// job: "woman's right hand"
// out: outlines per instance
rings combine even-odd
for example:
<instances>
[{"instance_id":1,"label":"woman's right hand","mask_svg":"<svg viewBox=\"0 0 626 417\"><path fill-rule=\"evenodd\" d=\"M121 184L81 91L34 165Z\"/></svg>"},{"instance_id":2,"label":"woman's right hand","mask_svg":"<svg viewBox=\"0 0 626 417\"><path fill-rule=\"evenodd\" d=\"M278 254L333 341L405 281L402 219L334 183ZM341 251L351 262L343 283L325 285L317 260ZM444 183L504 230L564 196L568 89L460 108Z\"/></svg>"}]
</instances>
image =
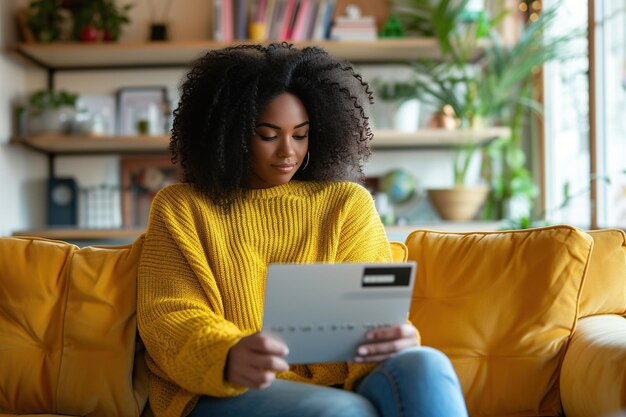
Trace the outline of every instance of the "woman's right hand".
<instances>
[{"instance_id":1,"label":"woman's right hand","mask_svg":"<svg viewBox=\"0 0 626 417\"><path fill-rule=\"evenodd\" d=\"M285 359L288 352L287 346L281 341L272 337L260 333L256 333L251 335L244 337L235 345L230 350L226 366L225 378L228 382L244 387L262 389L271 385L275 378L275 373L280 372L287 371L289 366Z\"/></svg>"}]
</instances>

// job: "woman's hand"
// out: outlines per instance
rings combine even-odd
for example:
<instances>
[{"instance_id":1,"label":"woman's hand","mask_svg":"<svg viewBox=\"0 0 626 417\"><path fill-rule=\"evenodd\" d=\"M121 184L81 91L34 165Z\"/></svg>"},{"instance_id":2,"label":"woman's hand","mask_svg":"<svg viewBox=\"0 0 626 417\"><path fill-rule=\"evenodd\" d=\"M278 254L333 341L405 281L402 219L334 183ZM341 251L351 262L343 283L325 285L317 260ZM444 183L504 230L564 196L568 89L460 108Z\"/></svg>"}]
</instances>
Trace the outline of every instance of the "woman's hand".
<instances>
[{"instance_id":1,"label":"woman's hand","mask_svg":"<svg viewBox=\"0 0 626 417\"><path fill-rule=\"evenodd\" d=\"M226 366L225 377L228 382L244 387L261 389L270 386L275 378L275 373L289 370L289 365L284 359L288 352L288 348L283 342L269 336L260 333L256 333L251 335L244 337L234 346L230 350Z\"/></svg>"},{"instance_id":2,"label":"woman's hand","mask_svg":"<svg viewBox=\"0 0 626 417\"><path fill-rule=\"evenodd\" d=\"M380 362L385 360L394 354L408 348L412 347L419 346L420 342L417 330L409 323L398 325L373 329L368 331L365 336L367 343L359 346L357 350L357 355L354 361L359 363L368 362Z\"/></svg>"}]
</instances>

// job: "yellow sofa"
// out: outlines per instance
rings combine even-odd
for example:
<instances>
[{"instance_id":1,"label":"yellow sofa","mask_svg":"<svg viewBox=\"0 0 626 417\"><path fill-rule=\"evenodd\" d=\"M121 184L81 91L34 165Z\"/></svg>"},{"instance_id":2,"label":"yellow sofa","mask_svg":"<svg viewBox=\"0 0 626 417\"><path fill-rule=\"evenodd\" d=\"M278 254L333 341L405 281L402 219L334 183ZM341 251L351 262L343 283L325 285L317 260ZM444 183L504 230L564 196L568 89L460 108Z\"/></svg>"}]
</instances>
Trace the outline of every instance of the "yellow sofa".
<instances>
[{"instance_id":1,"label":"yellow sofa","mask_svg":"<svg viewBox=\"0 0 626 417\"><path fill-rule=\"evenodd\" d=\"M565 225L537 229L486 233L448 233L414 230L404 244L394 243L392 247L396 260L413 259L419 263L409 317L421 331L423 343L443 350L451 359L460 378L471 416L547 416L588 417L603 416L626 408L626 281L626 235L620 230L605 230L586 233ZM127 246L79 248L68 243L43 239L0 237L0 415L138 416L146 413L148 377L135 320L136 274L143 238Z\"/></svg>"}]
</instances>

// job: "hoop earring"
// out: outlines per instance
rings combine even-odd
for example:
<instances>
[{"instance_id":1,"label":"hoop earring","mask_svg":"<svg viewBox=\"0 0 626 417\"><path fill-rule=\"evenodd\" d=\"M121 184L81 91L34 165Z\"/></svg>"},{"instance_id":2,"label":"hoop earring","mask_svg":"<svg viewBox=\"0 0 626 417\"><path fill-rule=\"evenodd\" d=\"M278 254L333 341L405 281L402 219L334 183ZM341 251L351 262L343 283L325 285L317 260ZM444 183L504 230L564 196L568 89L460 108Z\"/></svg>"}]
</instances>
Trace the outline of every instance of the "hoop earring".
<instances>
[{"instance_id":1,"label":"hoop earring","mask_svg":"<svg viewBox=\"0 0 626 417\"><path fill-rule=\"evenodd\" d=\"M300 168L300 171L302 171L306 169L309 163L310 158L310 154L308 150L307 152L306 158L306 162L305 165Z\"/></svg>"}]
</instances>

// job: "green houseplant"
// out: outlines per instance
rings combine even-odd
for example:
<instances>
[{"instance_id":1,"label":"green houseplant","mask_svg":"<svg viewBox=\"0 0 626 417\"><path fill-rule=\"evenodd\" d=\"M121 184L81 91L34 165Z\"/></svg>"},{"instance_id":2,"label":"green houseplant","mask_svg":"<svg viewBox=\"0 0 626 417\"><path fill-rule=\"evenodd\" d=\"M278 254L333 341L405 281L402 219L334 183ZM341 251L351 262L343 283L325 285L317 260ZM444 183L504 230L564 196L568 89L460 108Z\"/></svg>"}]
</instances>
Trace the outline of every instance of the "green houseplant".
<instances>
[{"instance_id":1,"label":"green houseplant","mask_svg":"<svg viewBox=\"0 0 626 417\"><path fill-rule=\"evenodd\" d=\"M72 39L79 40L85 42L91 42L100 40L109 41L118 41L121 35L123 25L130 23L129 12L134 5L130 3L119 7L114 0L72 0L68 7L73 20L72 33Z\"/></svg>"},{"instance_id":2,"label":"green houseplant","mask_svg":"<svg viewBox=\"0 0 626 417\"><path fill-rule=\"evenodd\" d=\"M103 32L102 36L104 41L119 41L121 34L123 25L130 23L129 11L135 6L131 3L118 7L114 1L115 0L100 0L98 5L100 18L100 28Z\"/></svg>"},{"instance_id":3,"label":"green houseplant","mask_svg":"<svg viewBox=\"0 0 626 417\"><path fill-rule=\"evenodd\" d=\"M52 42L60 39L61 33L61 26L64 20L61 8L58 4L58 0L35 0L30 2L27 11L27 25L33 33L37 41L42 42Z\"/></svg>"},{"instance_id":4,"label":"green houseplant","mask_svg":"<svg viewBox=\"0 0 626 417\"><path fill-rule=\"evenodd\" d=\"M534 71L550 60L566 58L569 53L566 46L578 32L555 36L546 36L556 17L556 8L542 12L539 18L525 27L518 40L512 45L505 45L500 41L496 28L509 12L505 11L492 18L486 12L470 13L465 9L469 0L392 0L395 10L407 28L423 36L434 36L441 47L442 61L422 60L415 64L414 79L416 93L420 99L437 107L450 106L462 127L473 127L494 124L510 127L511 136L497 140L487 147L483 159L482 176L491 189L484 213L484 218L501 219L506 215L506 203L513 197L520 196L532 201L536 196L537 188L527 167L522 144L524 127L529 118L529 112L541 113L541 106L532 96L532 79ZM457 151L453 166L455 184L459 187L465 184L469 163L478 150L472 143L465 143Z\"/></svg>"},{"instance_id":5,"label":"green houseplant","mask_svg":"<svg viewBox=\"0 0 626 417\"><path fill-rule=\"evenodd\" d=\"M43 89L36 91L29 96L26 110L27 122L27 130L29 134L40 133L68 133L71 129L74 118L77 112L76 103L79 95L63 90L55 91Z\"/></svg>"}]
</instances>

